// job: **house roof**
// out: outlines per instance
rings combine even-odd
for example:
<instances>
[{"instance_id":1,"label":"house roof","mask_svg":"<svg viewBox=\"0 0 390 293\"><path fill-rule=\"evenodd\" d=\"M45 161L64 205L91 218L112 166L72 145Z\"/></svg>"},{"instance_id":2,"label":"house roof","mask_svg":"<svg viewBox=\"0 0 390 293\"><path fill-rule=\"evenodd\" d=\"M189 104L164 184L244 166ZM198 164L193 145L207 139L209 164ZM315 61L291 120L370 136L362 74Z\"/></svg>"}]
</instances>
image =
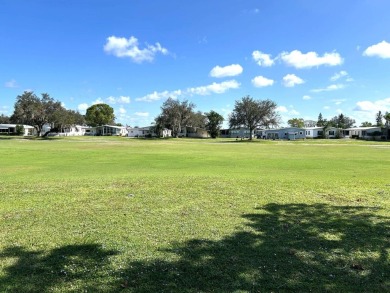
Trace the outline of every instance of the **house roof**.
<instances>
[{"instance_id":1,"label":"house roof","mask_svg":"<svg viewBox=\"0 0 390 293\"><path fill-rule=\"evenodd\" d=\"M344 130L370 130L377 129L381 129L381 127L380 126L377 126L373 127L362 127L348 128Z\"/></svg>"},{"instance_id":2,"label":"house roof","mask_svg":"<svg viewBox=\"0 0 390 293\"><path fill-rule=\"evenodd\" d=\"M21 125L19 124L0 124L0 128L3 129L7 129L11 127L12 128L16 127L17 125ZM31 129L35 127L28 125L23 125L24 128L31 128Z\"/></svg>"}]
</instances>

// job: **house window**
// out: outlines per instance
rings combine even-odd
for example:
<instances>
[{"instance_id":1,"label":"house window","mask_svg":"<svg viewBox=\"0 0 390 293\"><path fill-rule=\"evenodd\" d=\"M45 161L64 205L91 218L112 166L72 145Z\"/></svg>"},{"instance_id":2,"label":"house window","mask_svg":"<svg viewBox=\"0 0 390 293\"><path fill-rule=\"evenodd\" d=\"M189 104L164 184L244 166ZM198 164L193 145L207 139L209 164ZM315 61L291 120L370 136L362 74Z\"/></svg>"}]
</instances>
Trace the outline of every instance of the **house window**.
<instances>
[{"instance_id":1,"label":"house window","mask_svg":"<svg viewBox=\"0 0 390 293\"><path fill-rule=\"evenodd\" d=\"M322 136L323 135L323 131L318 131L318 135Z\"/></svg>"},{"instance_id":2,"label":"house window","mask_svg":"<svg viewBox=\"0 0 390 293\"><path fill-rule=\"evenodd\" d=\"M329 135L334 135L334 131L329 131Z\"/></svg>"}]
</instances>

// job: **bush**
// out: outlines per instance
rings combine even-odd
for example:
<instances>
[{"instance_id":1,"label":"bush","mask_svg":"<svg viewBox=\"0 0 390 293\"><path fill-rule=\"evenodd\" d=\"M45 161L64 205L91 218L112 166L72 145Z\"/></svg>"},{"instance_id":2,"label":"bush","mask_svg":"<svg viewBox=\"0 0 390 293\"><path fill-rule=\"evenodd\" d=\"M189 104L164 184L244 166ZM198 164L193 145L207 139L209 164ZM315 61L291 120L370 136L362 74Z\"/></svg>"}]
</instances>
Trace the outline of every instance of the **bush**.
<instances>
[{"instance_id":1,"label":"bush","mask_svg":"<svg viewBox=\"0 0 390 293\"><path fill-rule=\"evenodd\" d=\"M23 134L24 136L24 126L22 125L16 125L15 129L16 135L22 136Z\"/></svg>"}]
</instances>

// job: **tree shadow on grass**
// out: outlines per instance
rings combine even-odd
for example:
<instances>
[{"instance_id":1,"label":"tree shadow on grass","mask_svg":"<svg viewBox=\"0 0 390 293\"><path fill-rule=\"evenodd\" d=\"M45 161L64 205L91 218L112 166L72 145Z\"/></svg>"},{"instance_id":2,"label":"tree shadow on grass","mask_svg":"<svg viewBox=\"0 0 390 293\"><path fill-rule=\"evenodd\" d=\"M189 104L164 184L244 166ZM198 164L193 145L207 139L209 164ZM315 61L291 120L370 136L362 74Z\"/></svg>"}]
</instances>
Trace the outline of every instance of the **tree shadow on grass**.
<instances>
[{"instance_id":1,"label":"tree shadow on grass","mask_svg":"<svg viewBox=\"0 0 390 293\"><path fill-rule=\"evenodd\" d=\"M104 250L99 245L93 244L87 244L83 245L70 245L51 250L48 253L44 251L29 251L21 247L11 247L7 248L0 253L0 261L14 259L14 263L5 270L5 275L0 278L0 292L46 292L51 291L56 287L62 288L63 291L84 292L92 292L101 291L109 285L108 272L104 270L105 265L109 263L109 256L114 255L115 251Z\"/></svg>"},{"instance_id":2,"label":"tree shadow on grass","mask_svg":"<svg viewBox=\"0 0 390 293\"><path fill-rule=\"evenodd\" d=\"M376 208L364 207L334 206L323 204L308 205L304 204L269 204L251 214L242 215L247 222L245 228L219 240L194 239L183 243L175 243L165 250L166 257L149 260L129 262L123 269L119 267L113 268L109 258L117 252L104 249L96 244L70 245L47 251L29 251L22 247L9 247L0 252L0 262L9 263L0 276L0 292L80 292L84 291L97 292L210 292L320 292L328 291L339 292L390 292L390 218L378 216Z\"/></svg>"},{"instance_id":3,"label":"tree shadow on grass","mask_svg":"<svg viewBox=\"0 0 390 293\"><path fill-rule=\"evenodd\" d=\"M242 216L249 221L243 230L217 241L203 240L192 240L185 243L176 243L167 252L173 254L175 260L156 259L152 261L131 262L123 273L125 279L121 280L125 291L134 292L289 292L327 291L348 292L390 292L390 232L389 218L377 216L372 208L364 207L333 206L322 204L311 205L301 204L269 204L253 213Z\"/></svg>"}]
</instances>

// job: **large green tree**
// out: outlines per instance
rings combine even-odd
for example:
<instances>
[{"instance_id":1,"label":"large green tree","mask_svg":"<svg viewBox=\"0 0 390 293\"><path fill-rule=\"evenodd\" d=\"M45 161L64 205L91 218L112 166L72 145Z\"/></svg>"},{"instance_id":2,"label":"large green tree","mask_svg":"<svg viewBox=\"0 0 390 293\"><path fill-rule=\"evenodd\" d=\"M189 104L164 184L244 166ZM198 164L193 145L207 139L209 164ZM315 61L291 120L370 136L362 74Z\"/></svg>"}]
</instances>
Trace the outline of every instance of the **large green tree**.
<instances>
[{"instance_id":1,"label":"large green tree","mask_svg":"<svg viewBox=\"0 0 390 293\"><path fill-rule=\"evenodd\" d=\"M87 124L94 127L96 126L100 126L108 124L113 124L115 121L115 117L113 108L106 104L102 103L100 104L96 104L89 107L86 112L85 119Z\"/></svg>"},{"instance_id":2,"label":"large green tree","mask_svg":"<svg viewBox=\"0 0 390 293\"><path fill-rule=\"evenodd\" d=\"M339 128L344 129L352 127L355 123L355 120L341 113L337 116L335 116L330 120L329 121L329 126L331 126Z\"/></svg>"},{"instance_id":3,"label":"large green tree","mask_svg":"<svg viewBox=\"0 0 390 293\"><path fill-rule=\"evenodd\" d=\"M235 101L235 106L232 112L229 117L229 124L230 128L245 127L249 129L250 133L250 140L252 140L252 135L254 130L258 127L267 127L279 124L279 116L276 110L277 105L275 102L268 99L266 100L256 100L249 96L245 96L240 100Z\"/></svg>"},{"instance_id":4,"label":"large green tree","mask_svg":"<svg viewBox=\"0 0 390 293\"><path fill-rule=\"evenodd\" d=\"M155 127L157 130L165 127L171 129L173 137L177 137L182 130L183 127L190 126L197 127L194 117L199 118L194 111L195 105L187 100L181 101L176 100L171 98L168 98L161 107L161 113L155 120Z\"/></svg>"},{"instance_id":5,"label":"large green tree","mask_svg":"<svg viewBox=\"0 0 390 293\"><path fill-rule=\"evenodd\" d=\"M287 123L292 127L294 127L303 128L304 126L304 122L303 118L291 118L293 119L289 119Z\"/></svg>"},{"instance_id":6,"label":"large green tree","mask_svg":"<svg viewBox=\"0 0 390 293\"><path fill-rule=\"evenodd\" d=\"M62 132L64 128L69 127L75 125L84 125L85 123L85 117L77 111L65 109L66 108L61 108L56 111L53 116L53 122L54 128L53 128L55 131Z\"/></svg>"},{"instance_id":7,"label":"large green tree","mask_svg":"<svg viewBox=\"0 0 390 293\"><path fill-rule=\"evenodd\" d=\"M36 130L39 137L43 127L46 123L50 123L54 122L55 112L63 108L60 102L55 100L45 93L41 95L41 98L37 97L33 92L26 91L21 95L17 96L13 114L11 117L11 121L18 124L27 124L33 126Z\"/></svg>"},{"instance_id":8,"label":"large green tree","mask_svg":"<svg viewBox=\"0 0 390 293\"><path fill-rule=\"evenodd\" d=\"M216 112L212 110L210 112L206 113L205 112L206 119L207 117L206 128L209 132L211 137L214 138L218 137L222 124L224 120L223 116Z\"/></svg>"}]
</instances>

